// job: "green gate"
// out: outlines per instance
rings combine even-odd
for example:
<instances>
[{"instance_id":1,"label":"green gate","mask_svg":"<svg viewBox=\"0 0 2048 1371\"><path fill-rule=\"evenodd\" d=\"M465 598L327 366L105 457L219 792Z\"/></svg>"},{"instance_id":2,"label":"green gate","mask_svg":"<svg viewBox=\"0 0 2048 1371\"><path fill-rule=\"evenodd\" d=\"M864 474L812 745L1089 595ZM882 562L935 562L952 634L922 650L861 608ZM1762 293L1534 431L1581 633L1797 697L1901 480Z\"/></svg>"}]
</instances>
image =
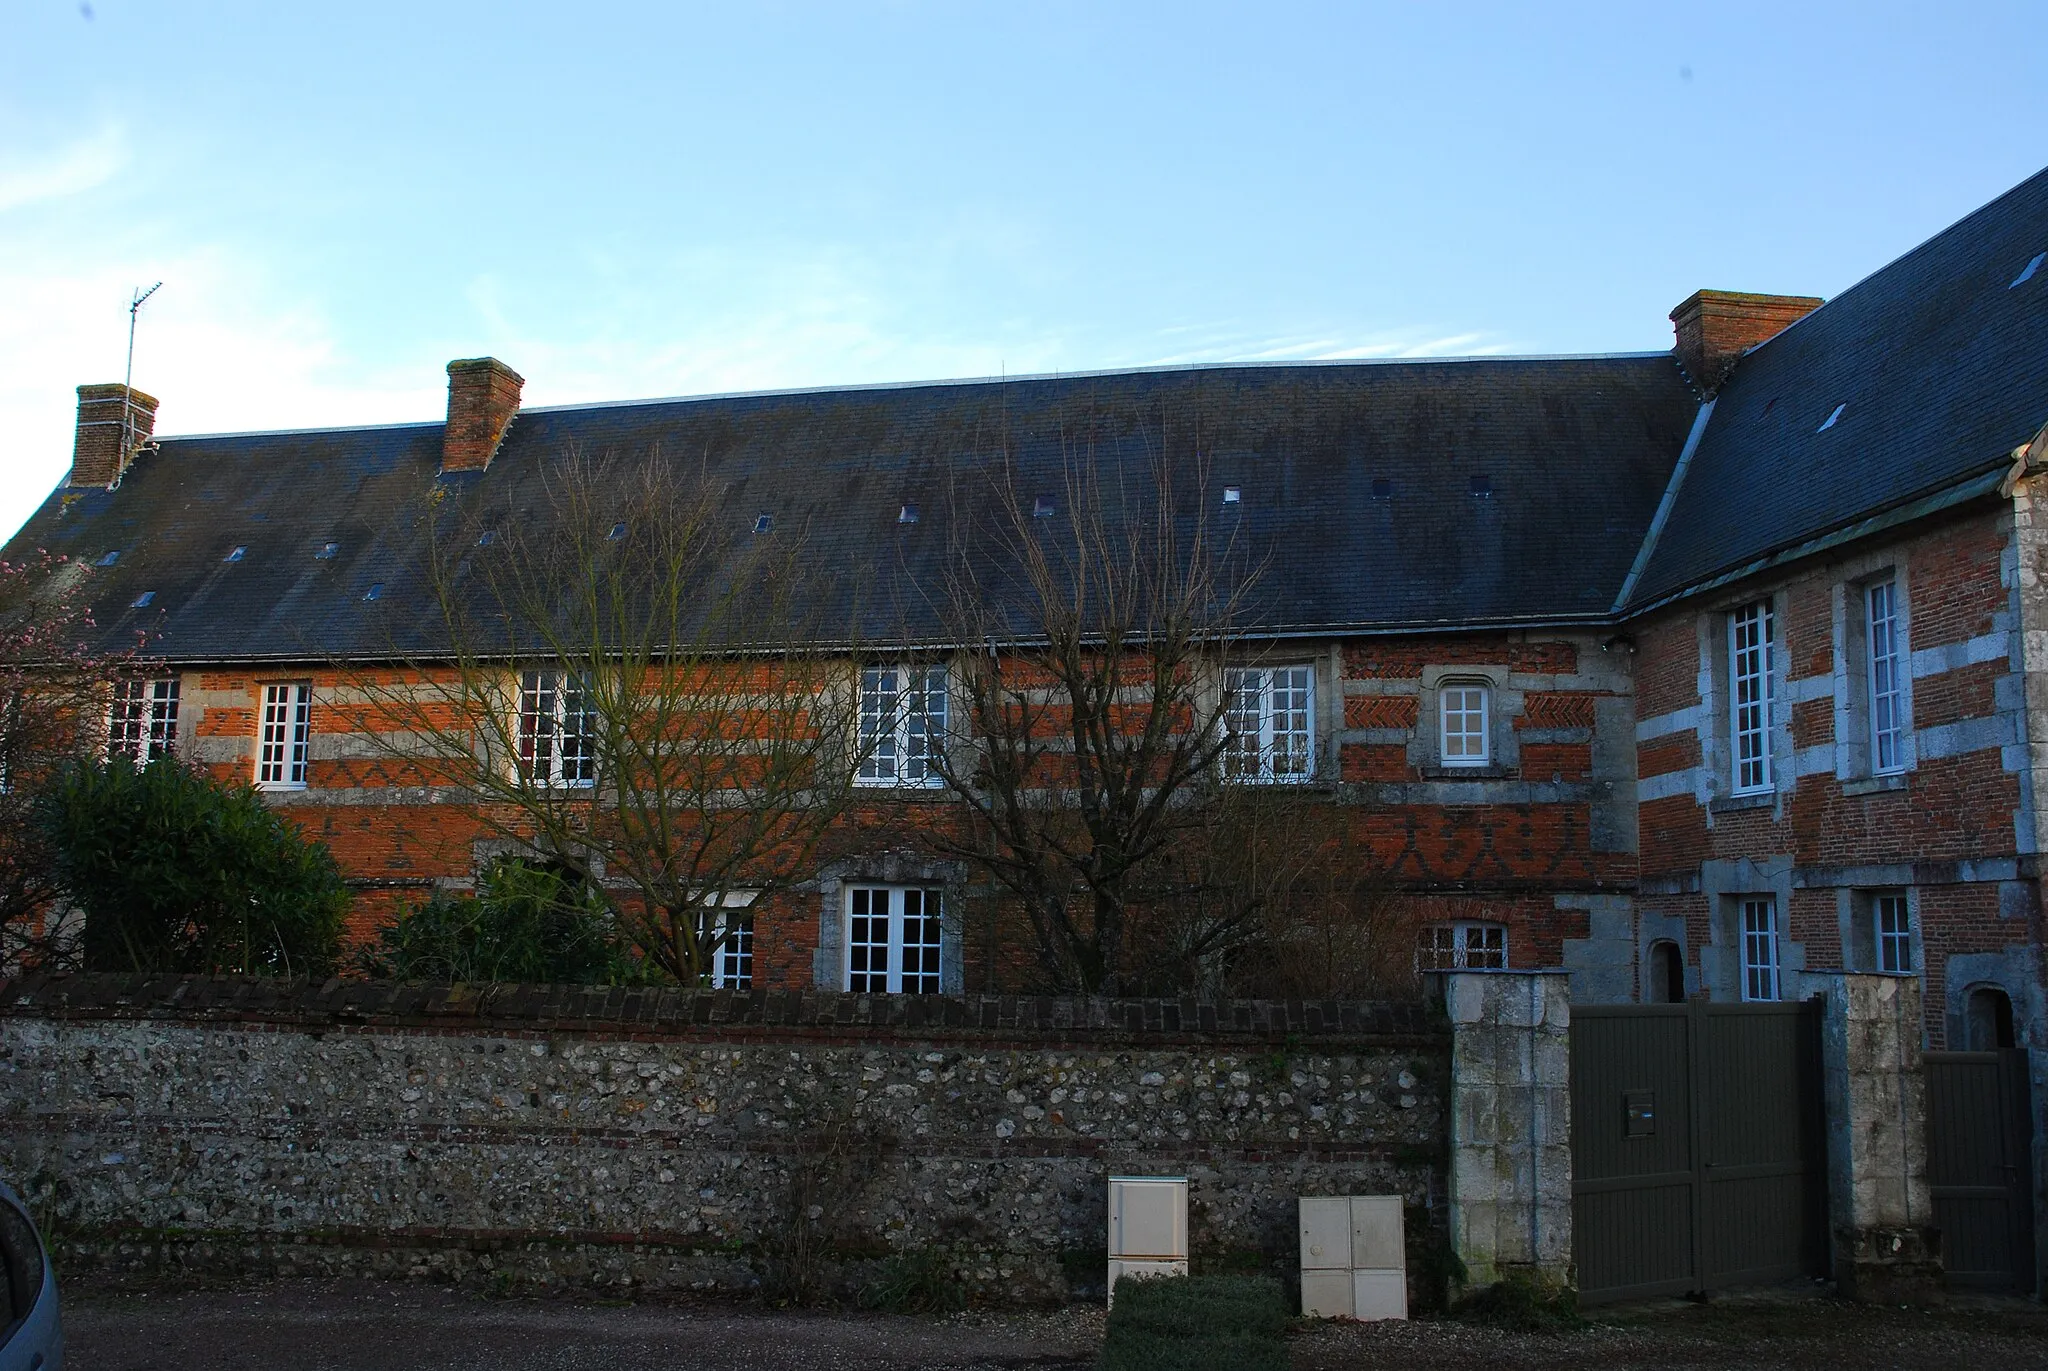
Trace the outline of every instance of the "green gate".
<instances>
[{"instance_id":1,"label":"green gate","mask_svg":"<svg viewBox=\"0 0 2048 1371\"><path fill-rule=\"evenodd\" d=\"M2033 1293L2035 1276L2031 1157L2033 1132L2027 1051L1932 1052L1926 1053L1929 1135L1929 1180L1945 1273L1951 1285Z\"/></svg>"},{"instance_id":2,"label":"green gate","mask_svg":"<svg viewBox=\"0 0 2048 1371\"><path fill-rule=\"evenodd\" d=\"M1827 1274L1828 1253L1819 1004L1717 1004L1695 1001L1679 1005L1573 1006L1571 1059L1574 1243L1581 1300L1588 1303L1715 1290Z\"/></svg>"}]
</instances>

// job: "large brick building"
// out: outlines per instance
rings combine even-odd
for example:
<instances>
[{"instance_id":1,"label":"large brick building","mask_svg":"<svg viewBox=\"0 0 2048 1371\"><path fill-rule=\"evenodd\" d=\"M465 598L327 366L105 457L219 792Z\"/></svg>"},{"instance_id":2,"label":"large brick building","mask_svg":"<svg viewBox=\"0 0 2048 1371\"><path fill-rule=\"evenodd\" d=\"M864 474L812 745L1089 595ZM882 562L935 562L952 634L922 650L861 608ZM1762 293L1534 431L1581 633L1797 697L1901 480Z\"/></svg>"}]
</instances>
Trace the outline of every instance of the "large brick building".
<instances>
[{"instance_id":1,"label":"large brick building","mask_svg":"<svg viewBox=\"0 0 2048 1371\"><path fill-rule=\"evenodd\" d=\"M2048 173L2042 173L1831 301L1702 292L1678 307L1672 352L1623 356L1215 367L520 410L520 378L494 360L452 364L445 423L153 439L154 399L113 386L82 386L73 471L11 543L95 562L95 607L110 642L143 633L162 670L114 704L115 745L179 755L258 785L335 851L359 889L358 931L428 887L469 883L491 841L461 797L396 774L362 727L349 679L395 650L432 655L419 508L434 493L522 518L546 464L570 450L685 455L719 470L738 520L807 529L815 556L880 579L894 613L867 640L907 631L902 609L943 576L947 480L992 444L1049 491L1078 430L1110 455L1185 439L1201 451L1213 517L1234 519L1267 550L1257 623L1274 666L1256 682L1258 725L1307 763L1291 775L1352 817L1350 849L1398 887L1426 958L1459 965L1564 966L1580 1000L1799 997L1804 972L1843 967L1923 977L1933 1044L2045 1038L2036 778L2048 764L2048 612L2035 507L2048 406ZM957 914L966 873L918 840L943 814L930 791L894 774L865 789L799 897L757 912L750 977L761 986L848 986L854 909L893 908L892 936L930 939L941 989L999 986L1003 958L972 940ZM920 933L904 902L928 899L943 913Z\"/></svg>"}]
</instances>

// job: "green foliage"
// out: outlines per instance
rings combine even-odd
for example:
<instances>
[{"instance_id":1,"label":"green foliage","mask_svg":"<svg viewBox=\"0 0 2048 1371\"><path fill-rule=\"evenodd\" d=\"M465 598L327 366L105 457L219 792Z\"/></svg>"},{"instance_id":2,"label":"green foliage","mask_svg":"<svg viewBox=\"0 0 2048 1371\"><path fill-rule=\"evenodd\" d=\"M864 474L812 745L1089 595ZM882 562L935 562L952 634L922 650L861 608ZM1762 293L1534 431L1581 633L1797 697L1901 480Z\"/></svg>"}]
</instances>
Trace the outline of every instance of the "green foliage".
<instances>
[{"instance_id":1,"label":"green foliage","mask_svg":"<svg viewBox=\"0 0 2048 1371\"><path fill-rule=\"evenodd\" d=\"M1457 1319L1520 1333L1565 1332L1585 1326L1578 1310L1576 1293L1571 1287L1548 1284L1517 1272L1504 1274L1495 1284L1478 1290L1457 1303L1453 1312Z\"/></svg>"},{"instance_id":2,"label":"green foliage","mask_svg":"<svg viewBox=\"0 0 2048 1371\"><path fill-rule=\"evenodd\" d=\"M609 912L600 896L555 868L513 857L500 859L484 869L474 898L439 892L380 930L377 943L358 954L359 970L375 978L470 983L498 982L613 984L640 982L647 977L642 965L617 938Z\"/></svg>"},{"instance_id":3,"label":"green foliage","mask_svg":"<svg viewBox=\"0 0 2048 1371\"><path fill-rule=\"evenodd\" d=\"M1290 1315L1281 1287L1272 1279L1241 1276L1184 1277L1119 1280L1098 1365L1101 1371L1284 1371L1289 1362L1284 1337Z\"/></svg>"},{"instance_id":4,"label":"green foliage","mask_svg":"<svg viewBox=\"0 0 2048 1371\"><path fill-rule=\"evenodd\" d=\"M861 1307L895 1313L942 1315L956 1312L965 1306L965 1293L942 1249L924 1247L897 1254L884 1259L876 1278L860 1294Z\"/></svg>"},{"instance_id":5,"label":"green foliage","mask_svg":"<svg viewBox=\"0 0 2048 1371\"><path fill-rule=\"evenodd\" d=\"M50 841L64 894L84 914L83 954L87 970L325 976L333 971L348 894L328 849L273 811L251 785L224 785L167 757L138 768L124 757L96 764L75 763L63 769L37 799L38 817Z\"/></svg>"}]
</instances>

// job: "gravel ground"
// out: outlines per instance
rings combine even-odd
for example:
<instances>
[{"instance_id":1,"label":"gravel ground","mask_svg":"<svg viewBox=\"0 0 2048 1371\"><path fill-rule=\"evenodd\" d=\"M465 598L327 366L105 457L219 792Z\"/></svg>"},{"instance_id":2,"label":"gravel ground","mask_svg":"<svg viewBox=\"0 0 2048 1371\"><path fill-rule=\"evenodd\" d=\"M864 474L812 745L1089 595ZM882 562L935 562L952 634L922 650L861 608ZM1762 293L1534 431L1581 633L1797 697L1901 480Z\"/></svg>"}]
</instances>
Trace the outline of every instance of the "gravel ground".
<instances>
[{"instance_id":1,"label":"gravel ground","mask_svg":"<svg viewBox=\"0 0 2048 1371\"><path fill-rule=\"evenodd\" d=\"M726 1307L609 1306L569 1301L488 1300L440 1287L350 1281L288 1281L230 1290L173 1292L73 1283L64 1292L70 1363L84 1371L245 1371L281 1367L296 1371L564 1371L625 1365L679 1365L711 1371L805 1371L809 1368L922 1371L1089 1368L1102 1333L1102 1311L1085 1307L1044 1314L965 1315L943 1321L874 1315L788 1313ZM1962 1301L1940 1312L1851 1306L1826 1299L1777 1295L1604 1311L1585 1329L1559 1334L1517 1334L1447 1322L1318 1325L1297 1335L1292 1348L1295 1371L1552 1371L1589 1366L1648 1371L1804 1371L1894 1368L1935 1371L2048 1367L2048 1312L2024 1302Z\"/></svg>"}]
</instances>

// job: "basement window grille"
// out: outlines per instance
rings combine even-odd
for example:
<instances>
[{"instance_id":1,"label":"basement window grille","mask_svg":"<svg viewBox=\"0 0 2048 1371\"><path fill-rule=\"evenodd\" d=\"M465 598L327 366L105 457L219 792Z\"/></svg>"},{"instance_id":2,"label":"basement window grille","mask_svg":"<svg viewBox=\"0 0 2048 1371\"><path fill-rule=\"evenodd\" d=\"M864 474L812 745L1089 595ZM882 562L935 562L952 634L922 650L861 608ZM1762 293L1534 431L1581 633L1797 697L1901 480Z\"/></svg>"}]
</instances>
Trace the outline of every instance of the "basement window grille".
<instances>
[{"instance_id":1,"label":"basement window grille","mask_svg":"<svg viewBox=\"0 0 2048 1371\"><path fill-rule=\"evenodd\" d=\"M1506 927L1497 923L1467 921L1429 925L1420 930L1417 957L1418 971L1504 970L1507 966Z\"/></svg>"}]
</instances>

